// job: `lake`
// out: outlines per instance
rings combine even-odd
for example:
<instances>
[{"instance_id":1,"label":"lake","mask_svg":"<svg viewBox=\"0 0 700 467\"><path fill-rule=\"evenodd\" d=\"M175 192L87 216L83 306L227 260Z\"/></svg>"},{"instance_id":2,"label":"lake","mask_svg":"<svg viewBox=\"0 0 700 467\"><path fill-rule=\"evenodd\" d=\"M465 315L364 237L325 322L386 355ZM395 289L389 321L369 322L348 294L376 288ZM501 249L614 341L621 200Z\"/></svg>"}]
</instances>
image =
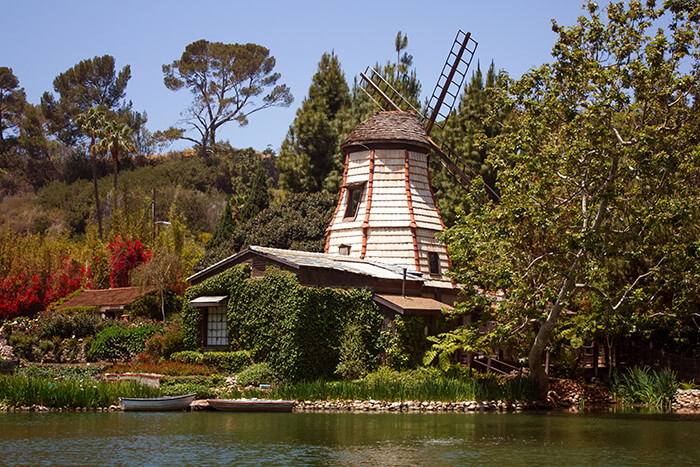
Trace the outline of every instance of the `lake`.
<instances>
[{"instance_id":1,"label":"lake","mask_svg":"<svg viewBox=\"0 0 700 467\"><path fill-rule=\"evenodd\" d=\"M182 413L4 413L0 414L0 465L260 465L464 465L468 464L531 465L554 464L569 465L697 465L700 458L700 416L663 414L473 413L422 414L418 413L349 414L327 413L258 414L206 412Z\"/></svg>"}]
</instances>

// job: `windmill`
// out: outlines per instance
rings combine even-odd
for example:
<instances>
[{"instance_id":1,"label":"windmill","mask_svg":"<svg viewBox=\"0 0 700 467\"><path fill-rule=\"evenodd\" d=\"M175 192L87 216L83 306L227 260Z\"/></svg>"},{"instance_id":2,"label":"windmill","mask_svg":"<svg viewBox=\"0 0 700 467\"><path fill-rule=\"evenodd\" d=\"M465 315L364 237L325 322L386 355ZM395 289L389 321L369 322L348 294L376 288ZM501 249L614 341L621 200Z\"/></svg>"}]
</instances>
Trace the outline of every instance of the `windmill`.
<instances>
[{"instance_id":1,"label":"windmill","mask_svg":"<svg viewBox=\"0 0 700 467\"><path fill-rule=\"evenodd\" d=\"M434 126L443 127L453 108L478 45L471 35L459 30L428 104L425 114L421 114L376 71L369 66L361 75L365 92L382 110L357 126L340 146L346 157L340 199L327 231L325 252L352 256L410 269L421 274L435 285L451 288L454 284L443 275L450 265L446 247L435 235L445 230L440 216L432 189L428 167L428 153L432 151L439 156L443 164L461 184L469 184L468 167L450 151L445 151L429 136Z\"/></svg>"}]
</instances>

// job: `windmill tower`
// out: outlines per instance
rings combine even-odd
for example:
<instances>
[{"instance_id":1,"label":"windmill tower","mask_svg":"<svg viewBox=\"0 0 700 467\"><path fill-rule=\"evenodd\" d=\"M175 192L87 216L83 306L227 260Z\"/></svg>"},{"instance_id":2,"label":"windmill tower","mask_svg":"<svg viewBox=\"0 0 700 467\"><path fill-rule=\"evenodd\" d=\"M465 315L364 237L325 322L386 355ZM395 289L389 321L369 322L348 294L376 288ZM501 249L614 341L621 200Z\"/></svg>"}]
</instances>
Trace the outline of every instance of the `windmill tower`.
<instances>
[{"instance_id":1,"label":"windmill tower","mask_svg":"<svg viewBox=\"0 0 700 467\"><path fill-rule=\"evenodd\" d=\"M346 157L340 199L327 231L325 252L352 256L418 271L427 279L452 285L444 275L449 267L449 259L446 247L435 235L446 230L439 214L431 184L428 166L428 152L435 152L450 172L462 183L469 183L462 163L453 155L448 155L429 137L434 125L443 126L452 110L477 46L470 34L459 31L429 103L426 115L421 115L371 67L361 74L364 90L382 110L357 126L340 146Z\"/></svg>"}]
</instances>

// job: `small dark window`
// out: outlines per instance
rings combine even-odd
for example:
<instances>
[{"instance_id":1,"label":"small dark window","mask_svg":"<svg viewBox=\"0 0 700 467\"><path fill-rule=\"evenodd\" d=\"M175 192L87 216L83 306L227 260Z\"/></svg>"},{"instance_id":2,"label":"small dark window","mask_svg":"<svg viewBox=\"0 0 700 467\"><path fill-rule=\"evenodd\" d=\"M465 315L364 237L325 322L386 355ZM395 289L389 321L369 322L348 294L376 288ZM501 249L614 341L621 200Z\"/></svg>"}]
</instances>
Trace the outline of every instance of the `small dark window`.
<instances>
[{"instance_id":1,"label":"small dark window","mask_svg":"<svg viewBox=\"0 0 700 467\"><path fill-rule=\"evenodd\" d=\"M345 212L344 217L346 219L350 218L353 219L356 217L361 199L362 198L363 186L356 186L354 187L349 187L347 191L347 203Z\"/></svg>"},{"instance_id":2,"label":"small dark window","mask_svg":"<svg viewBox=\"0 0 700 467\"><path fill-rule=\"evenodd\" d=\"M340 245L339 248L339 254L342 255L350 255L351 246L349 245Z\"/></svg>"},{"instance_id":3,"label":"small dark window","mask_svg":"<svg viewBox=\"0 0 700 467\"><path fill-rule=\"evenodd\" d=\"M429 268L430 274L436 275L440 275L439 257L438 253L433 252L429 252L428 254L428 258Z\"/></svg>"}]
</instances>

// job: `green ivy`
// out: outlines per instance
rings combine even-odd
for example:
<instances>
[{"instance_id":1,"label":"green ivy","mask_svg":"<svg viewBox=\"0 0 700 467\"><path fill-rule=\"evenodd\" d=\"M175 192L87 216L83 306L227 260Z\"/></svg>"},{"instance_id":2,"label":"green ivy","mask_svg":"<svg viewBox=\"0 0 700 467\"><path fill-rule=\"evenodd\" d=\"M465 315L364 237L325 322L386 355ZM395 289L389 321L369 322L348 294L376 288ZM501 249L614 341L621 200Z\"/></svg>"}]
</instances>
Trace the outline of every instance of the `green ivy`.
<instances>
[{"instance_id":1,"label":"green ivy","mask_svg":"<svg viewBox=\"0 0 700 467\"><path fill-rule=\"evenodd\" d=\"M247 350L254 362L268 362L278 378L287 381L314 380L320 378L333 378L341 357L341 344L348 334L345 330L345 322L358 322L359 327L354 338L360 340L365 349L367 365L375 361L379 352L378 341L381 318L370 291L357 289L351 290L306 287L299 284L295 275L275 269L269 269L261 279L243 279L249 275L247 267L237 266L188 290L186 301L202 295L229 295L227 315L229 343L232 349ZM183 330L187 349L199 348L199 311L186 306L183 315Z\"/></svg>"}]
</instances>

